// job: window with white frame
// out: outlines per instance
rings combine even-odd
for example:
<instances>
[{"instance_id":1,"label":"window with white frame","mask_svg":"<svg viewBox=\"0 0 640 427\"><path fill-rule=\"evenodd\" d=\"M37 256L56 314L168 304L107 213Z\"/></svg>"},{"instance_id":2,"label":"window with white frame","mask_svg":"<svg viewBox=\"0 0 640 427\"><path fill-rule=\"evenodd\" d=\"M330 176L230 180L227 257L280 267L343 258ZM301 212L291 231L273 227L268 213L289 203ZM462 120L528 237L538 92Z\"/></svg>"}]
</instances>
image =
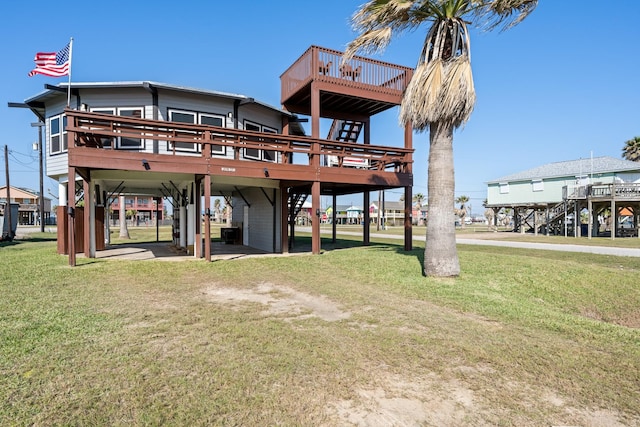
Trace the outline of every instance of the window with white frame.
<instances>
[{"instance_id":1,"label":"window with white frame","mask_svg":"<svg viewBox=\"0 0 640 427\"><path fill-rule=\"evenodd\" d=\"M184 123L210 125L220 127L224 127L225 121L225 116L216 114L182 110L174 109L168 109L168 120L171 121ZM199 152L200 148L199 144L193 144L185 142L175 142L175 149L178 151L195 152ZM212 155L225 155L226 153L225 146L221 145L212 145L211 152ZM167 149L172 150L170 146Z\"/></svg>"},{"instance_id":2,"label":"window with white frame","mask_svg":"<svg viewBox=\"0 0 640 427\"><path fill-rule=\"evenodd\" d=\"M248 159L256 160L260 160L272 162L277 162L277 157L275 150L262 150L255 148L245 148L243 156ZM276 134L278 133L277 129L272 128L248 121L244 120L244 128L245 130L258 132Z\"/></svg>"},{"instance_id":3,"label":"window with white frame","mask_svg":"<svg viewBox=\"0 0 640 427\"><path fill-rule=\"evenodd\" d=\"M97 113L115 115L134 118L143 118L143 107L101 107L99 108L93 108L89 111ZM117 148L122 149L139 149L143 148L143 140L140 138L118 137L116 141ZM111 147L111 138L105 138L102 138L103 147Z\"/></svg>"},{"instance_id":4,"label":"window with white frame","mask_svg":"<svg viewBox=\"0 0 640 427\"><path fill-rule=\"evenodd\" d=\"M199 123L201 124L215 126L220 127L224 127L225 120L225 116L221 115L217 115L205 113L199 113ZM223 145L211 145L211 155L226 155L226 147Z\"/></svg>"},{"instance_id":5,"label":"window with white frame","mask_svg":"<svg viewBox=\"0 0 640 427\"><path fill-rule=\"evenodd\" d=\"M143 148L143 140L140 138L136 138L120 137L118 141L119 148L124 149L138 149ZM117 115L125 117L136 118L143 118L143 108L136 108L124 107L122 108L118 108Z\"/></svg>"},{"instance_id":6,"label":"window with white frame","mask_svg":"<svg viewBox=\"0 0 640 427\"><path fill-rule=\"evenodd\" d=\"M539 192L544 190L544 185L542 179L533 179L532 182L532 191L535 192Z\"/></svg>"},{"instance_id":7,"label":"window with white frame","mask_svg":"<svg viewBox=\"0 0 640 427\"><path fill-rule=\"evenodd\" d=\"M499 183L500 194L508 194L509 192L509 183Z\"/></svg>"},{"instance_id":8,"label":"window with white frame","mask_svg":"<svg viewBox=\"0 0 640 427\"><path fill-rule=\"evenodd\" d=\"M67 126L67 117L63 114L54 116L49 119L49 123L50 137L49 135L50 151L50 155L58 154L66 152L68 147Z\"/></svg>"},{"instance_id":9,"label":"window with white frame","mask_svg":"<svg viewBox=\"0 0 640 427\"><path fill-rule=\"evenodd\" d=\"M178 110L172 109L168 109L168 120L174 122L194 124L198 123L197 122L197 113L195 112ZM175 142L167 146L168 151L172 151L175 146L175 151L190 152L199 152L200 150L199 144L195 143L183 142Z\"/></svg>"}]
</instances>

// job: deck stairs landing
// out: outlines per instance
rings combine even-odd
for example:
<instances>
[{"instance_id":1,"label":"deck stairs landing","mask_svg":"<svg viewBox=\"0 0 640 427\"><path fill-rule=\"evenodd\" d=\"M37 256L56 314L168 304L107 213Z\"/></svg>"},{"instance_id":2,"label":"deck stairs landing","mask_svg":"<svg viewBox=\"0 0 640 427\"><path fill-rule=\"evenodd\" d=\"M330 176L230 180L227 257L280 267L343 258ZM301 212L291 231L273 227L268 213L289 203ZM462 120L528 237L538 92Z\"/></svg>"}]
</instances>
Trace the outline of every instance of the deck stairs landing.
<instances>
[{"instance_id":1,"label":"deck stairs landing","mask_svg":"<svg viewBox=\"0 0 640 427\"><path fill-rule=\"evenodd\" d=\"M331 126L329 133L328 139L345 142L357 142L359 136L363 126L362 122L350 120L344 120L334 119Z\"/></svg>"}]
</instances>

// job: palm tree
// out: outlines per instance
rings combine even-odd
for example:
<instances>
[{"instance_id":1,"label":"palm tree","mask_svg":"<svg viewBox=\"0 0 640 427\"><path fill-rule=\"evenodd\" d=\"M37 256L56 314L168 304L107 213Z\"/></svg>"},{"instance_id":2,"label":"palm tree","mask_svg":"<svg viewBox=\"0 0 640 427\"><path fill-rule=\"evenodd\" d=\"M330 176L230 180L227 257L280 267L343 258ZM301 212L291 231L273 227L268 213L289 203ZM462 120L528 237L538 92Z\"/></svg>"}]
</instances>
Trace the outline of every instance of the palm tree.
<instances>
[{"instance_id":1,"label":"palm tree","mask_svg":"<svg viewBox=\"0 0 640 427\"><path fill-rule=\"evenodd\" d=\"M125 199L124 195L120 195L119 200L119 219L120 223L119 236L121 238L128 239L130 238L127 226L126 218L126 214Z\"/></svg>"},{"instance_id":2,"label":"palm tree","mask_svg":"<svg viewBox=\"0 0 640 427\"><path fill-rule=\"evenodd\" d=\"M637 136L625 142L625 145L622 150L623 154L622 156L624 159L637 162L640 161L640 136Z\"/></svg>"},{"instance_id":3,"label":"palm tree","mask_svg":"<svg viewBox=\"0 0 640 427\"><path fill-rule=\"evenodd\" d=\"M419 209L420 208L422 207L426 199L426 197L421 193L417 193L413 196L413 200Z\"/></svg>"},{"instance_id":4,"label":"palm tree","mask_svg":"<svg viewBox=\"0 0 640 427\"><path fill-rule=\"evenodd\" d=\"M400 119L403 124L410 123L416 131L429 131L430 147L428 166L428 213L424 265L424 275L446 277L459 275L460 270L455 238L455 225L451 218L451 207L454 203L453 131L469 119L475 103L475 94L470 63L470 43L467 23L485 24L488 30L501 26L506 29L518 24L537 7L537 0L370 0L359 8L352 18L354 28L359 34L346 48L343 60L348 60L358 52L373 53L384 50L395 34L428 25L427 33L414 75L405 92L400 110Z\"/></svg>"},{"instance_id":5,"label":"palm tree","mask_svg":"<svg viewBox=\"0 0 640 427\"><path fill-rule=\"evenodd\" d=\"M461 227L465 227L465 220L467 213L467 204L469 201L469 197L464 195L462 195L457 198L456 198L455 202L459 204L460 206L456 213L460 217L461 223Z\"/></svg>"},{"instance_id":6,"label":"palm tree","mask_svg":"<svg viewBox=\"0 0 640 427\"><path fill-rule=\"evenodd\" d=\"M214 201L214 218L215 222L219 222L221 211L221 203L220 199L216 198Z\"/></svg>"}]
</instances>

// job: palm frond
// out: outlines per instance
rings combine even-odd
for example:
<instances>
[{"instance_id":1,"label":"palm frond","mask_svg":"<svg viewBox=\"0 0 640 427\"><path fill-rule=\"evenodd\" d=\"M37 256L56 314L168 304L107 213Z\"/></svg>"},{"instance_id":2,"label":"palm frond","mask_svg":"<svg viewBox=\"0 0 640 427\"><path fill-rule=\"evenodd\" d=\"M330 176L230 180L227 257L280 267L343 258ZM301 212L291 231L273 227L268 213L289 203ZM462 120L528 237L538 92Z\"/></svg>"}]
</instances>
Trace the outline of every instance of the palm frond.
<instances>
[{"instance_id":1,"label":"palm frond","mask_svg":"<svg viewBox=\"0 0 640 427\"><path fill-rule=\"evenodd\" d=\"M538 3L538 0L476 0L473 10L474 15L478 18L478 24L485 29L490 31L502 25L502 31L509 29L513 27L521 22L534 11Z\"/></svg>"},{"instance_id":2,"label":"palm frond","mask_svg":"<svg viewBox=\"0 0 640 427\"><path fill-rule=\"evenodd\" d=\"M460 56L452 60L446 61L438 59L419 65L405 93L400 110L400 120L403 124L408 122L412 123L413 128L419 131L423 131L427 129L430 123L445 123L457 127L467 122L474 108L476 98L472 75L471 66L468 56Z\"/></svg>"},{"instance_id":3,"label":"palm frond","mask_svg":"<svg viewBox=\"0 0 640 427\"><path fill-rule=\"evenodd\" d=\"M349 60L358 52L371 54L384 51L392 37L394 32L400 32L420 24L411 18L410 12L415 2L411 0L373 0L364 4L354 14L351 18L353 29L361 35L348 44L343 55L343 62Z\"/></svg>"}]
</instances>

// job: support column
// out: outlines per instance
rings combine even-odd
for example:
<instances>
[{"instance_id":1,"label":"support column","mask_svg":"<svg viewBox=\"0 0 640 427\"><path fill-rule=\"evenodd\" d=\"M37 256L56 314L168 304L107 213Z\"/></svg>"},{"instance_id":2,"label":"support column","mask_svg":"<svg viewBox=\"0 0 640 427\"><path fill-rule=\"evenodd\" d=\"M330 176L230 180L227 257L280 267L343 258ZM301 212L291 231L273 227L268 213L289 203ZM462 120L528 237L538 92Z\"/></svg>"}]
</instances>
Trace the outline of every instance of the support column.
<instances>
[{"instance_id":1,"label":"support column","mask_svg":"<svg viewBox=\"0 0 640 427\"><path fill-rule=\"evenodd\" d=\"M207 261L211 262L211 232L210 228L211 224L211 176L207 173L204 178L204 203L205 217L204 228L205 226L204 235L204 256Z\"/></svg>"},{"instance_id":2,"label":"support column","mask_svg":"<svg viewBox=\"0 0 640 427\"><path fill-rule=\"evenodd\" d=\"M617 230L618 218L618 214L615 201L615 198L612 198L611 203L611 214L612 218L611 227L611 240L615 240Z\"/></svg>"},{"instance_id":3,"label":"support column","mask_svg":"<svg viewBox=\"0 0 640 427\"><path fill-rule=\"evenodd\" d=\"M412 251L412 187L410 186L405 187L404 202L404 251Z\"/></svg>"},{"instance_id":4,"label":"support column","mask_svg":"<svg viewBox=\"0 0 640 427\"><path fill-rule=\"evenodd\" d=\"M337 197L334 193L332 196L332 243L335 243L337 238Z\"/></svg>"},{"instance_id":5,"label":"support column","mask_svg":"<svg viewBox=\"0 0 640 427\"><path fill-rule=\"evenodd\" d=\"M412 250L412 186L407 186L405 189L405 209L404 232L404 248L406 252ZM405 124L404 135L404 148L413 148L412 140L413 132L412 123L409 122ZM407 172L412 173L412 154L410 154L408 159ZM412 178L412 185L413 183L413 176Z\"/></svg>"},{"instance_id":6,"label":"support column","mask_svg":"<svg viewBox=\"0 0 640 427\"><path fill-rule=\"evenodd\" d=\"M67 228L68 226L67 244L69 256L69 266L76 266L75 229L75 167L69 166L68 169L67 198Z\"/></svg>"},{"instance_id":7,"label":"support column","mask_svg":"<svg viewBox=\"0 0 640 427\"><path fill-rule=\"evenodd\" d=\"M311 165L314 169L316 178L312 185L312 212L313 216L312 227L312 254L320 254L321 247L320 224L320 214L321 205L320 201L321 185L319 180L320 176L320 148L318 144L314 143L312 149ZM313 138L319 139L320 125L320 93L312 82L311 91L311 129Z\"/></svg>"},{"instance_id":8,"label":"support column","mask_svg":"<svg viewBox=\"0 0 640 427\"><path fill-rule=\"evenodd\" d=\"M593 231L593 203L591 199L589 197L587 207L588 205L588 228L587 226L588 232L588 239L590 240L592 239Z\"/></svg>"},{"instance_id":9,"label":"support column","mask_svg":"<svg viewBox=\"0 0 640 427\"><path fill-rule=\"evenodd\" d=\"M202 255L202 220L201 216L202 208L201 195L202 179L196 179L195 184L195 197L193 201L194 207L194 235L193 252L195 258L200 258Z\"/></svg>"},{"instance_id":10,"label":"support column","mask_svg":"<svg viewBox=\"0 0 640 427\"><path fill-rule=\"evenodd\" d=\"M369 209L370 203L370 194L367 190L365 193L364 191L363 202L363 242L364 246L370 246L370 213Z\"/></svg>"},{"instance_id":11,"label":"support column","mask_svg":"<svg viewBox=\"0 0 640 427\"><path fill-rule=\"evenodd\" d=\"M312 228L312 254L320 254L321 248L321 243L320 224L321 216L319 215L321 203L320 202L320 182L316 181L312 184L312 211L313 215Z\"/></svg>"},{"instance_id":12,"label":"support column","mask_svg":"<svg viewBox=\"0 0 640 427\"><path fill-rule=\"evenodd\" d=\"M93 185L89 182L83 179L84 205L83 215L84 217L83 244L85 257L90 258L95 258L95 215L93 214L94 206L94 199L95 191Z\"/></svg>"}]
</instances>

